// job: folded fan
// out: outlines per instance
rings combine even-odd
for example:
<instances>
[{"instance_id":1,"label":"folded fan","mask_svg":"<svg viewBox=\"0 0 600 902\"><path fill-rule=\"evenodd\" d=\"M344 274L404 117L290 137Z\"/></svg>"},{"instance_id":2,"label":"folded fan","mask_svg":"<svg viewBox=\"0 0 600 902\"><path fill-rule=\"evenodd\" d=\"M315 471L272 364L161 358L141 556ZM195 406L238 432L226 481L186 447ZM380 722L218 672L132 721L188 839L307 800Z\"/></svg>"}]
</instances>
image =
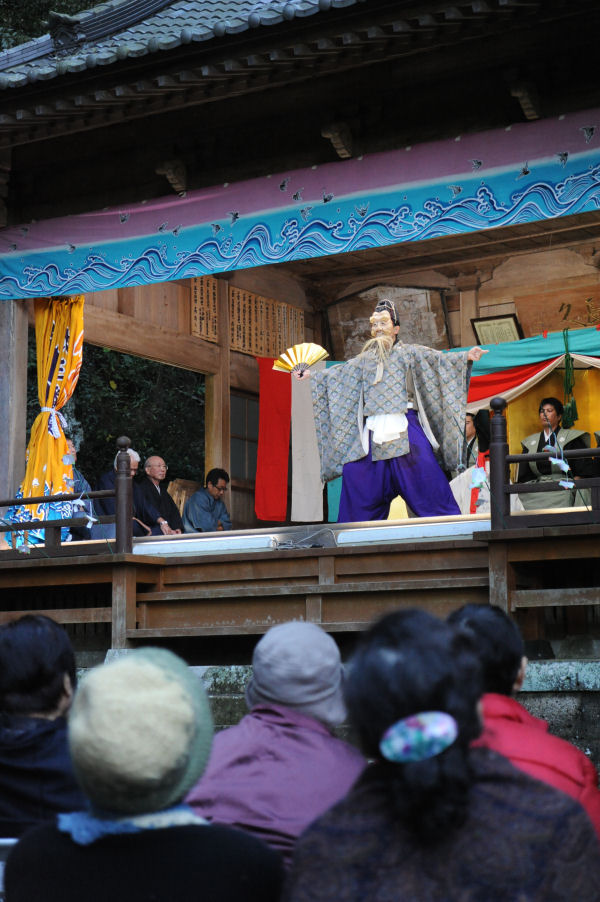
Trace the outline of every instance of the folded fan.
<instances>
[{"instance_id":1,"label":"folded fan","mask_svg":"<svg viewBox=\"0 0 600 902\"><path fill-rule=\"evenodd\" d=\"M327 351L320 346L314 343L307 342L290 347L277 358L272 369L283 372L297 372L302 373L319 360L329 356Z\"/></svg>"}]
</instances>

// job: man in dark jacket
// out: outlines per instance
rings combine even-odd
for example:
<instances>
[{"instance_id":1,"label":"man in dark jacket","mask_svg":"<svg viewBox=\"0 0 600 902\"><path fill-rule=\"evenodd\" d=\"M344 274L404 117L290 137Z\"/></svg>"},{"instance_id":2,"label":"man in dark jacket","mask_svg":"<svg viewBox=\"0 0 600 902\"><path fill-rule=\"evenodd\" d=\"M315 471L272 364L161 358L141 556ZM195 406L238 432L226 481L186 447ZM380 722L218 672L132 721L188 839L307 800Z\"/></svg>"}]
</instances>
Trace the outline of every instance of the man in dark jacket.
<instances>
[{"instance_id":1,"label":"man in dark jacket","mask_svg":"<svg viewBox=\"0 0 600 902\"><path fill-rule=\"evenodd\" d=\"M165 480L168 468L165 462L161 457L155 455L148 457L144 465L144 476L141 480L138 487L141 494L148 504L157 508L161 517L166 521L172 533L179 534L183 532L183 522L178 508L173 499L167 490L166 485L161 485L161 481Z\"/></svg>"},{"instance_id":2,"label":"man in dark jacket","mask_svg":"<svg viewBox=\"0 0 600 902\"><path fill-rule=\"evenodd\" d=\"M130 461L130 475L133 480L133 536L140 537L151 535L171 534L172 532L166 519L160 513L157 505L149 502L140 490L140 486L134 479L138 470L140 458L138 452L131 448L127 451ZM100 476L96 486L97 490L115 489L117 460L118 454L114 460L114 469ZM95 503L99 513L108 516L115 516L115 498L109 498L97 499ZM109 538L114 537L114 526L103 525L92 531L94 538Z\"/></svg>"},{"instance_id":3,"label":"man in dark jacket","mask_svg":"<svg viewBox=\"0 0 600 902\"><path fill-rule=\"evenodd\" d=\"M75 660L71 645L64 629L49 618L39 615L27 615L0 626L0 837L18 837L30 827L51 820L60 812L78 810L85 802L74 777L68 748L66 715L70 707L76 682Z\"/></svg>"}]
</instances>

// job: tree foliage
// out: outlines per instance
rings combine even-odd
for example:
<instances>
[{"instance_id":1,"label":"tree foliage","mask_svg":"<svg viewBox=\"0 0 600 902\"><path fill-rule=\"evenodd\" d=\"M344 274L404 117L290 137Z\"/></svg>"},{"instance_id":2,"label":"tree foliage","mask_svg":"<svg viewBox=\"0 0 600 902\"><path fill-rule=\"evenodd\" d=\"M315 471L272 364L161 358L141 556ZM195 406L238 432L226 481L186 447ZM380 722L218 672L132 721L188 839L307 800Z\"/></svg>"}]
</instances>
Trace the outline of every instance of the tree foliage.
<instances>
[{"instance_id":1,"label":"tree foliage","mask_svg":"<svg viewBox=\"0 0 600 902\"><path fill-rule=\"evenodd\" d=\"M117 439L120 435L127 435L143 460L152 453L162 456L169 467L168 478L183 478L204 482L204 377L195 373L109 350L85 344L81 372L73 397L63 410L76 446L79 450L77 466L92 485L100 474L112 468ZM28 434L39 407L37 392L37 371L34 333L31 329L29 349L28 394Z\"/></svg>"},{"instance_id":2,"label":"tree foliage","mask_svg":"<svg viewBox=\"0 0 600 902\"><path fill-rule=\"evenodd\" d=\"M0 50L8 48L29 41L48 32L48 15L50 11L58 12L72 15L97 5L91 0L0 0Z\"/></svg>"}]
</instances>

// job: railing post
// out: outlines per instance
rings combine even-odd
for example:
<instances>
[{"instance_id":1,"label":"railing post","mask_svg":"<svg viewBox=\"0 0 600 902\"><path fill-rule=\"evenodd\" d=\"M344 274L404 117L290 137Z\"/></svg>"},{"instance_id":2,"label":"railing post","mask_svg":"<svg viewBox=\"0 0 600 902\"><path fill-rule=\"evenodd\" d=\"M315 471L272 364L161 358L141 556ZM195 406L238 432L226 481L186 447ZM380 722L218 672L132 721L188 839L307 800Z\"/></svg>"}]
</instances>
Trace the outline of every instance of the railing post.
<instances>
[{"instance_id":1,"label":"railing post","mask_svg":"<svg viewBox=\"0 0 600 902\"><path fill-rule=\"evenodd\" d=\"M504 485L509 482L509 468L506 458L509 452L505 411L507 405L505 400L500 397L494 397L490 404L493 414L491 421L490 464L491 525L492 531L505 528L505 520L510 514L510 495L504 492Z\"/></svg>"},{"instance_id":2,"label":"railing post","mask_svg":"<svg viewBox=\"0 0 600 902\"><path fill-rule=\"evenodd\" d=\"M132 551L133 486L132 485L130 457L127 451L131 443L129 437L122 436L117 439L118 451L115 484L116 553L127 553Z\"/></svg>"}]
</instances>

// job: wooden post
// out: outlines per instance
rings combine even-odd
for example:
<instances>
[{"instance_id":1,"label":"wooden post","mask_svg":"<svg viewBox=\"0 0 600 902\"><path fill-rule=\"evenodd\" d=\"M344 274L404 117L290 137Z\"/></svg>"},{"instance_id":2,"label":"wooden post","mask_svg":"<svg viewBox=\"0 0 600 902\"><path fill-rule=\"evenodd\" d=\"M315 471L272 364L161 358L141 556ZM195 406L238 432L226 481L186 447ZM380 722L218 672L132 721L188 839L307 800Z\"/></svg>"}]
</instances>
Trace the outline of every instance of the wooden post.
<instances>
[{"instance_id":1,"label":"wooden post","mask_svg":"<svg viewBox=\"0 0 600 902\"><path fill-rule=\"evenodd\" d=\"M471 321L479 315L478 292L481 282L479 273L462 274L456 279L455 283L460 293L460 342L461 346L469 346L476 343L476 337L472 326Z\"/></svg>"},{"instance_id":2,"label":"wooden post","mask_svg":"<svg viewBox=\"0 0 600 902\"><path fill-rule=\"evenodd\" d=\"M129 648L131 644L126 635L126 630L135 628L136 620L136 569L133 565L114 564L113 568L112 591L112 635L111 644L112 648Z\"/></svg>"},{"instance_id":3,"label":"wooden post","mask_svg":"<svg viewBox=\"0 0 600 902\"><path fill-rule=\"evenodd\" d=\"M131 443L129 437L121 436L117 441L118 452L117 459L117 469L115 483L116 553L127 553L132 551L133 487L132 485L130 457L127 451Z\"/></svg>"},{"instance_id":4,"label":"wooden post","mask_svg":"<svg viewBox=\"0 0 600 902\"><path fill-rule=\"evenodd\" d=\"M0 301L0 359L2 363L2 377L0 381L0 417L3 427L0 431L0 498L12 498L23 478L25 470L27 378L27 346L28 336L27 301L15 300Z\"/></svg>"},{"instance_id":5,"label":"wooden post","mask_svg":"<svg viewBox=\"0 0 600 902\"><path fill-rule=\"evenodd\" d=\"M508 551L506 542L491 541L488 546L489 562L489 603L502 609L505 613L510 614L510 588L509 581L512 574L512 569L508 562Z\"/></svg>"},{"instance_id":6,"label":"wooden post","mask_svg":"<svg viewBox=\"0 0 600 902\"><path fill-rule=\"evenodd\" d=\"M228 295L228 282L222 278L219 282L218 301L218 334L220 353L220 360L218 372L206 377L205 459L205 473L214 467L221 467L230 472L230 325ZM204 473L201 480L204 484ZM226 502L229 509L231 505Z\"/></svg>"},{"instance_id":7,"label":"wooden post","mask_svg":"<svg viewBox=\"0 0 600 902\"><path fill-rule=\"evenodd\" d=\"M491 419L490 464L491 530L497 530L505 528L507 518L510 514L510 497L503 489L504 485L509 482L509 468L506 460L509 450L507 440L507 431L505 415L506 401L500 397L492 398L490 405L494 414Z\"/></svg>"}]
</instances>

